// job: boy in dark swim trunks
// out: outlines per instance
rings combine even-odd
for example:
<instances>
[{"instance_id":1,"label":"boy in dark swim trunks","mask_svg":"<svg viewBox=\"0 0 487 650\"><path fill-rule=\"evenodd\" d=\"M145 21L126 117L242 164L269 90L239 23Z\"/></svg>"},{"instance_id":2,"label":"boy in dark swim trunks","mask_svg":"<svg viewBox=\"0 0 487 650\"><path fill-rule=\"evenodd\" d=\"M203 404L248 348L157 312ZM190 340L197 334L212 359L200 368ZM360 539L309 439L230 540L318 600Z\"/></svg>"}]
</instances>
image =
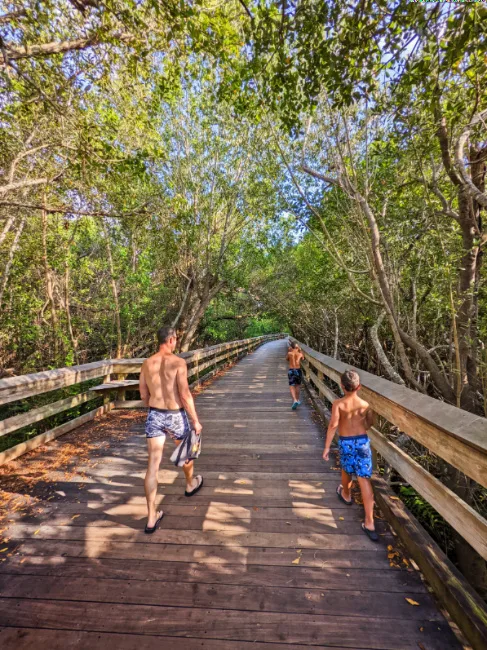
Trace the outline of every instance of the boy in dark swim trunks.
<instances>
[{"instance_id":1,"label":"boy in dark swim trunks","mask_svg":"<svg viewBox=\"0 0 487 650\"><path fill-rule=\"evenodd\" d=\"M304 356L297 343L290 341L288 342L289 348L286 358L289 364L288 379L291 393L293 400L292 409L295 410L300 404L300 389L302 381L302 372L300 367L300 363Z\"/></svg>"},{"instance_id":2,"label":"boy in dark swim trunks","mask_svg":"<svg viewBox=\"0 0 487 650\"><path fill-rule=\"evenodd\" d=\"M158 332L159 351L144 361L140 375L140 392L142 399L149 410L145 428L149 454L148 467L145 479L145 490L148 508L148 519L145 532L149 534L154 532L163 517L163 511L156 512L155 502L158 484L158 473L167 434L178 446L192 428L198 436L203 429L197 416L192 396L188 384L186 362L174 354L177 340L175 330L170 327L163 327ZM182 466L186 479L186 496L194 496L203 485L203 476L193 477L194 464L192 460Z\"/></svg>"},{"instance_id":3,"label":"boy in dark swim trunks","mask_svg":"<svg viewBox=\"0 0 487 650\"><path fill-rule=\"evenodd\" d=\"M342 483L337 489L338 498L347 505L352 505L352 501L350 489L352 484L352 474L356 475L360 486L365 512L365 523L361 524L364 531L371 540L377 542L379 539L375 531L374 518L374 503L373 492L370 479L372 475L372 458L369 438L366 432L373 425L375 416L368 403L357 395L360 385L359 375L355 371L349 370L342 374L341 381L344 397L335 401L332 407L332 414L327 433L323 458L328 461L330 448L337 427L339 431L339 439L338 443L342 470Z\"/></svg>"}]
</instances>

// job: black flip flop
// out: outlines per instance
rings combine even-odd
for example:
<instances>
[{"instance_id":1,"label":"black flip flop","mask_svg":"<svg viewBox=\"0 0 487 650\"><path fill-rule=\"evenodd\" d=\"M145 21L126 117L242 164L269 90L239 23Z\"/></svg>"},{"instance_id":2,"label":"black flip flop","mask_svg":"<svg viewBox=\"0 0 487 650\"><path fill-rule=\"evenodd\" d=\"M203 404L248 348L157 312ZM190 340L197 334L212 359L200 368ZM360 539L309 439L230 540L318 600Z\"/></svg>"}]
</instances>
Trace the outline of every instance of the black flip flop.
<instances>
[{"instance_id":1,"label":"black flip flop","mask_svg":"<svg viewBox=\"0 0 487 650\"><path fill-rule=\"evenodd\" d=\"M353 501L352 500L348 501L345 499L341 493L342 489L343 491L343 486L341 485L337 487L336 492L338 497L342 502L348 506L352 506L353 505Z\"/></svg>"},{"instance_id":2,"label":"black flip flop","mask_svg":"<svg viewBox=\"0 0 487 650\"><path fill-rule=\"evenodd\" d=\"M155 525L152 527L148 527L146 524L144 532L147 534L153 534L162 520L164 516L164 512L163 511L156 521Z\"/></svg>"},{"instance_id":3,"label":"black flip flop","mask_svg":"<svg viewBox=\"0 0 487 650\"><path fill-rule=\"evenodd\" d=\"M379 542L379 537L376 532L375 530L371 530L367 528L366 528L364 523L362 523L362 529L372 542Z\"/></svg>"},{"instance_id":4,"label":"black flip flop","mask_svg":"<svg viewBox=\"0 0 487 650\"><path fill-rule=\"evenodd\" d=\"M190 492L186 491L185 492L185 496L190 497L194 495L200 490L203 485L203 477L199 475L196 477L201 479L200 483Z\"/></svg>"}]
</instances>

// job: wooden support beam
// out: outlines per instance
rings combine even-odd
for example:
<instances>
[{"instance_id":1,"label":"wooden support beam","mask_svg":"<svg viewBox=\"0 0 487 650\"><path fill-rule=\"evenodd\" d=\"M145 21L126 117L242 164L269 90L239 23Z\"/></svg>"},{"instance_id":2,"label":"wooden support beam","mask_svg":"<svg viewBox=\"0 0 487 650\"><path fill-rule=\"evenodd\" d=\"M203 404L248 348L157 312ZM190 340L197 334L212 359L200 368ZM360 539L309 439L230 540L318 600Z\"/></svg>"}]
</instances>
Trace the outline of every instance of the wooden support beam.
<instances>
[{"instance_id":1,"label":"wooden support beam","mask_svg":"<svg viewBox=\"0 0 487 650\"><path fill-rule=\"evenodd\" d=\"M100 361L94 363L53 370L10 378L0 379L0 405L23 399L40 394L80 383L91 379L95 379L111 373L111 361Z\"/></svg>"},{"instance_id":2,"label":"wooden support beam","mask_svg":"<svg viewBox=\"0 0 487 650\"><path fill-rule=\"evenodd\" d=\"M14 446L0 453L0 466L7 462L16 458L68 432L73 430L98 416L109 412L113 407L113 403L107 403L102 406L74 419L67 422L51 430L36 436L27 441Z\"/></svg>"},{"instance_id":3,"label":"wooden support beam","mask_svg":"<svg viewBox=\"0 0 487 650\"><path fill-rule=\"evenodd\" d=\"M99 396L93 391L87 391L43 406L32 410L9 418L4 420L0 421L0 436L3 436L34 423L41 421L53 415L75 407L86 402L94 399Z\"/></svg>"},{"instance_id":4,"label":"wooden support beam","mask_svg":"<svg viewBox=\"0 0 487 650\"><path fill-rule=\"evenodd\" d=\"M385 460L422 496L430 503L433 507L483 558L487 560L487 521L445 485L431 474L405 452L395 445L373 427L369 432L372 445Z\"/></svg>"}]
</instances>

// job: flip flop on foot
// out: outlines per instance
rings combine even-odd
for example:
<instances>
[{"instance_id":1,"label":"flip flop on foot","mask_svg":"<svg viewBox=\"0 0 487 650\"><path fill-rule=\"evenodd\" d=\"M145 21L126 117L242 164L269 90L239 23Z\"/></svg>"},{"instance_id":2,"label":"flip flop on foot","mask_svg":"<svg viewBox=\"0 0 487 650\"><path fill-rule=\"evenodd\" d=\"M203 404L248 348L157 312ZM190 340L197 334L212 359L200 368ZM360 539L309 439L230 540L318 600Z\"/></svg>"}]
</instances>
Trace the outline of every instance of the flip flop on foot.
<instances>
[{"instance_id":1,"label":"flip flop on foot","mask_svg":"<svg viewBox=\"0 0 487 650\"><path fill-rule=\"evenodd\" d=\"M339 485L336 490L336 493L339 499L345 504L349 506L350 506L353 504L352 500L349 500L349 501L344 498L342 494L343 486L341 485Z\"/></svg>"},{"instance_id":2,"label":"flip flop on foot","mask_svg":"<svg viewBox=\"0 0 487 650\"><path fill-rule=\"evenodd\" d=\"M200 490L203 485L203 478L200 474L196 477L197 481L197 485L193 490L189 492L186 489L185 493L185 496L190 497L194 495Z\"/></svg>"},{"instance_id":3,"label":"flip flop on foot","mask_svg":"<svg viewBox=\"0 0 487 650\"><path fill-rule=\"evenodd\" d=\"M375 531L376 530L371 530L367 528L366 528L364 523L362 523L362 529L369 538L370 540L374 542L378 542L379 541L379 537Z\"/></svg>"},{"instance_id":4,"label":"flip flop on foot","mask_svg":"<svg viewBox=\"0 0 487 650\"><path fill-rule=\"evenodd\" d=\"M148 527L147 524L146 524L144 533L148 534L153 534L162 520L164 516L164 512L161 511L153 527Z\"/></svg>"}]
</instances>

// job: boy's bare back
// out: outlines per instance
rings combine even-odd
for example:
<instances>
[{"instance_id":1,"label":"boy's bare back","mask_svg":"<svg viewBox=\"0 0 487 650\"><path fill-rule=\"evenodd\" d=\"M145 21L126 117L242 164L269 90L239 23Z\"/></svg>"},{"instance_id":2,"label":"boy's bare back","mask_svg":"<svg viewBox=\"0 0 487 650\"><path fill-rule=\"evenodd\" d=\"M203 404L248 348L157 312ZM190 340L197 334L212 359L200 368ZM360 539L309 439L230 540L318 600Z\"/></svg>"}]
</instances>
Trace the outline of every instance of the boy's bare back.
<instances>
[{"instance_id":1,"label":"boy's bare back","mask_svg":"<svg viewBox=\"0 0 487 650\"><path fill-rule=\"evenodd\" d=\"M305 358L302 352L299 348L294 349L290 349L287 354L287 358L289 365L289 369L300 369L300 361Z\"/></svg>"},{"instance_id":2,"label":"boy's bare back","mask_svg":"<svg viewBox=\"0 0 487 650\"><path fill-rule=\"evenodd\" d=\"M364 433L372 426L374 414L370 408L369 404L355 393L344 395L346 396L337 400L333 403L332 416L332 421L337 420L335 427L338 426L339 435L343 437L356 436Z\"/></svg>"},{"instance_id":3,"label":"boy's bare back","mask_svg":"<svg viewBox=\"0 0 487 650\"><path fill-rule=\"evenodd\" d=\"M150 395L149 406L156 408L175 410L182 407L182 403L179 389L178 374L186 368L185 361L179 357L173 354L162 355L157 353L145 360L142 366L141 373L149 389Z\"/></svg>"}]
</instances>

